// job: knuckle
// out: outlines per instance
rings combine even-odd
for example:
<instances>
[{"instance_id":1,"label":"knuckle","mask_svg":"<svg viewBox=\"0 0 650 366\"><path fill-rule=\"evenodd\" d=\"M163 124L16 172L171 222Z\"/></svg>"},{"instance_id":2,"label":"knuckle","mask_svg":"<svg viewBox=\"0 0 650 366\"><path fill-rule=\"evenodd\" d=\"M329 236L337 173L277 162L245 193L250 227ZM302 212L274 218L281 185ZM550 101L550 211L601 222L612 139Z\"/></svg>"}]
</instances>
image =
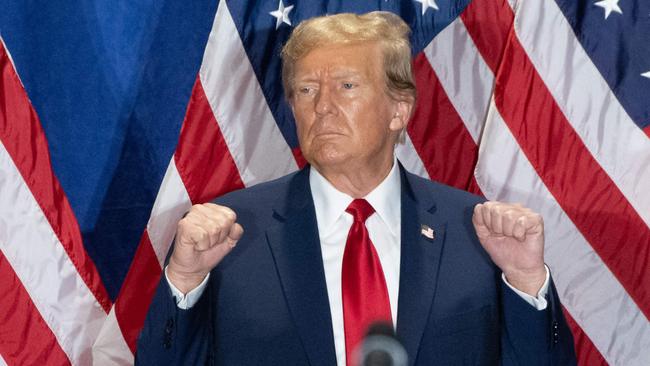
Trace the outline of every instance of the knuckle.
<instances>
[{"instance_id":1,"label":"knuckle","mask_svg":"<svg viewBox=\"0 0 650 366\"><path fill-rule=\"evenodd\" d=\"M224 210L224 215L228 221L233 222L235 222L237 217L236 213L231 209L227 207L225 207Z\"/></svg>"},{"instance_id":2,"label":"knuckle","mask_svg":"<svg viewBox=\"0 0 650 366\"><path fill-rule=\"evenodd\" d=\"M206 234L207 232L208 236L212 236L219 235L219 234L221 231L221 225L220 227L217 223L211 222L207 223L206 224Z\"/></svg>"},{"instance_id":3,"label":"knuckle","mask_svg":"<svg viewBox=\"0 0 650 366\"><path fill-rule=\"evenodd\" d=\"M513 220L517 219L519 217L519 213L515 210L509 209L511 210L507 210L504 214L508 219Z\"/></svg>"},{"instance_id":4,"label":"knuckle","mask_svg":"<svg viewBox=\"0 0 650 366\"><path fill-rule=\"evenodd\" d=\"M202 242L208 239L209 238L209 234L208 233L205 229L201 228L198 228L196 232L196 238L197 240Z\"/></svg>"},{"instance_id":5,"label":"knuckle","mask_svg":"<svg viewBox=\"0 0 650 366\"><path fill-rule=\"evenodd\" d=\"M188 221L187 217L180 219L177 225L178 230L184 229L184 228L188 226Z\"/></svg>"}]
</instances>

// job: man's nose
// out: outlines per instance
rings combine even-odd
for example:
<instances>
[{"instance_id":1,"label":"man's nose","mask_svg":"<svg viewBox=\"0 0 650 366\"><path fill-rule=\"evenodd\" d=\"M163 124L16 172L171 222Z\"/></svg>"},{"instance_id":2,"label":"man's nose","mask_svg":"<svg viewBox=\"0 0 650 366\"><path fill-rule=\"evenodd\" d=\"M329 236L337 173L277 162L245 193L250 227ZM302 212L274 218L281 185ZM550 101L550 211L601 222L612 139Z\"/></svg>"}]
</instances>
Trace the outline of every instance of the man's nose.
<instances>
[{"instance_id":1,"label":"man's nose","mask_svg":"<svg viewBox=\"0 0 650 366\"><path fill-rule=\"evenodd\" d=\"M332 94L329 86L322 86L319 90L315 102L315 109L316 113L322 115L326 114L331 113L333 109L332 98Z\"/></svg>"}]
</instances>

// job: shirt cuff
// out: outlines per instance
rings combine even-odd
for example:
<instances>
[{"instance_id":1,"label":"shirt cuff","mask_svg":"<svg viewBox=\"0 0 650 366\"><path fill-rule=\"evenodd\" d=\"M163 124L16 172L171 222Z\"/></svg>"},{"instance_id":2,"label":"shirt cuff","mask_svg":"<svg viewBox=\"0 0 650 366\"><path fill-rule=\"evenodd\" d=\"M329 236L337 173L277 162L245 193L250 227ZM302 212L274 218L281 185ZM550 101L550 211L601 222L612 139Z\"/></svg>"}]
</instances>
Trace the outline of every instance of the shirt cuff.
<instances>
[{"instance_id":1,"label":"shirt cuff","mask_svg":"<svg viewBox=\"0 0 650 366\"><path fill-rule=\"evenodd\" d=\"M545 310L548 304L546 299L546 295L547 295L550 277L550 272L548 267L545 264L546 275L544 283L538 292L536 297L535 297L517 289L510 284L507 280L504 274L502 272L502 279L506 285L522 298L524 300L532 306L539 310Z\"/></svg>"},{"instance_id":2,"label":"shirt cuff","mask_svg":"<svg viewBox=\"0 0 650 366\"><path fill-rule=\"evenodd\" d=\"M167 267L165 267L164 273L167 282L171 290L173 296L175 300L177 307L181 309L186 310L192 307L196 304L203 293L207 284L207 282L210 276L210 273L208 273L201 283L196 287L190 291L186 294L184 294L172 284L167 274Z\"/></svg>"}]
</instances>

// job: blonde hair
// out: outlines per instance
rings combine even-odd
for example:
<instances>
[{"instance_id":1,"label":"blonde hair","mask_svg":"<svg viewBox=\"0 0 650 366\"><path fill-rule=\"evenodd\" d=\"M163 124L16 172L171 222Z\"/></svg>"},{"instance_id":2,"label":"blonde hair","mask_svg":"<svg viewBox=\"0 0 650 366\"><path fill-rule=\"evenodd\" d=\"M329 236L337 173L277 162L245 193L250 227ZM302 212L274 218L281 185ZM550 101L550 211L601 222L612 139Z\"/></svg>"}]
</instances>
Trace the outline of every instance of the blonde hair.
<instances>
[{"instance_id":1,"label":"blonde hair","mask_svg":"<svg viewBox=\"0 0 650 366\"><path fill-rule=\"evenodd\" d=\"M411 48L409 40L410 28L400 17L390 12L375 11L360 15L348 13L317 17L301 22L293 31L289 39L282 50L282 80L286 96L289 100L293 95L293 82L296 62L316 48L328 45L348 44L360 42L379 42L382 51L387 90L390 96L397 99L408 97L415 99L416 93L411 61Z\"/></svg>"}]
</instances>

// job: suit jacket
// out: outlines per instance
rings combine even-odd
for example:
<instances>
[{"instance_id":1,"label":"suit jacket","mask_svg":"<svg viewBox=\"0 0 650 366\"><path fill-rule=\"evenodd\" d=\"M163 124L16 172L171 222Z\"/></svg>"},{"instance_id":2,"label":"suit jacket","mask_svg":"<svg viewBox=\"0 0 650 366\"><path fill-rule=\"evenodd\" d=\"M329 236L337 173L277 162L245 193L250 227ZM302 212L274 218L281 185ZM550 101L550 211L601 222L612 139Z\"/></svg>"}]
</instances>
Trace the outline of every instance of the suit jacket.
<instances>
[{"instance_id":1,"label":"suit jacket","mask_svg":"<svg viewBox=\"0 0 650 366\"><path fill-rule=\"evenodd\" d=\"M161 281L138 341L135 363L150 365L184 364L249 365L336 365L329 305L314 207L309 184L308 168L271 182L228 194L215 202L232 207L245 231L237 246L211 273L207 288L198 303L189 310L178 310L165 279ZM410 365L552 365L575 364L572 337L566 325L554 287L551 282L548 295L549 305L545 311L537 311L503 284L500 272L479 243L471 222L473 206L481 201L479 197L417 177L401 169L401 263L396 334L407 350ZM431 239L421 234L422 223L434 229L435 237Z\"/></svg>"}]
</instances>

